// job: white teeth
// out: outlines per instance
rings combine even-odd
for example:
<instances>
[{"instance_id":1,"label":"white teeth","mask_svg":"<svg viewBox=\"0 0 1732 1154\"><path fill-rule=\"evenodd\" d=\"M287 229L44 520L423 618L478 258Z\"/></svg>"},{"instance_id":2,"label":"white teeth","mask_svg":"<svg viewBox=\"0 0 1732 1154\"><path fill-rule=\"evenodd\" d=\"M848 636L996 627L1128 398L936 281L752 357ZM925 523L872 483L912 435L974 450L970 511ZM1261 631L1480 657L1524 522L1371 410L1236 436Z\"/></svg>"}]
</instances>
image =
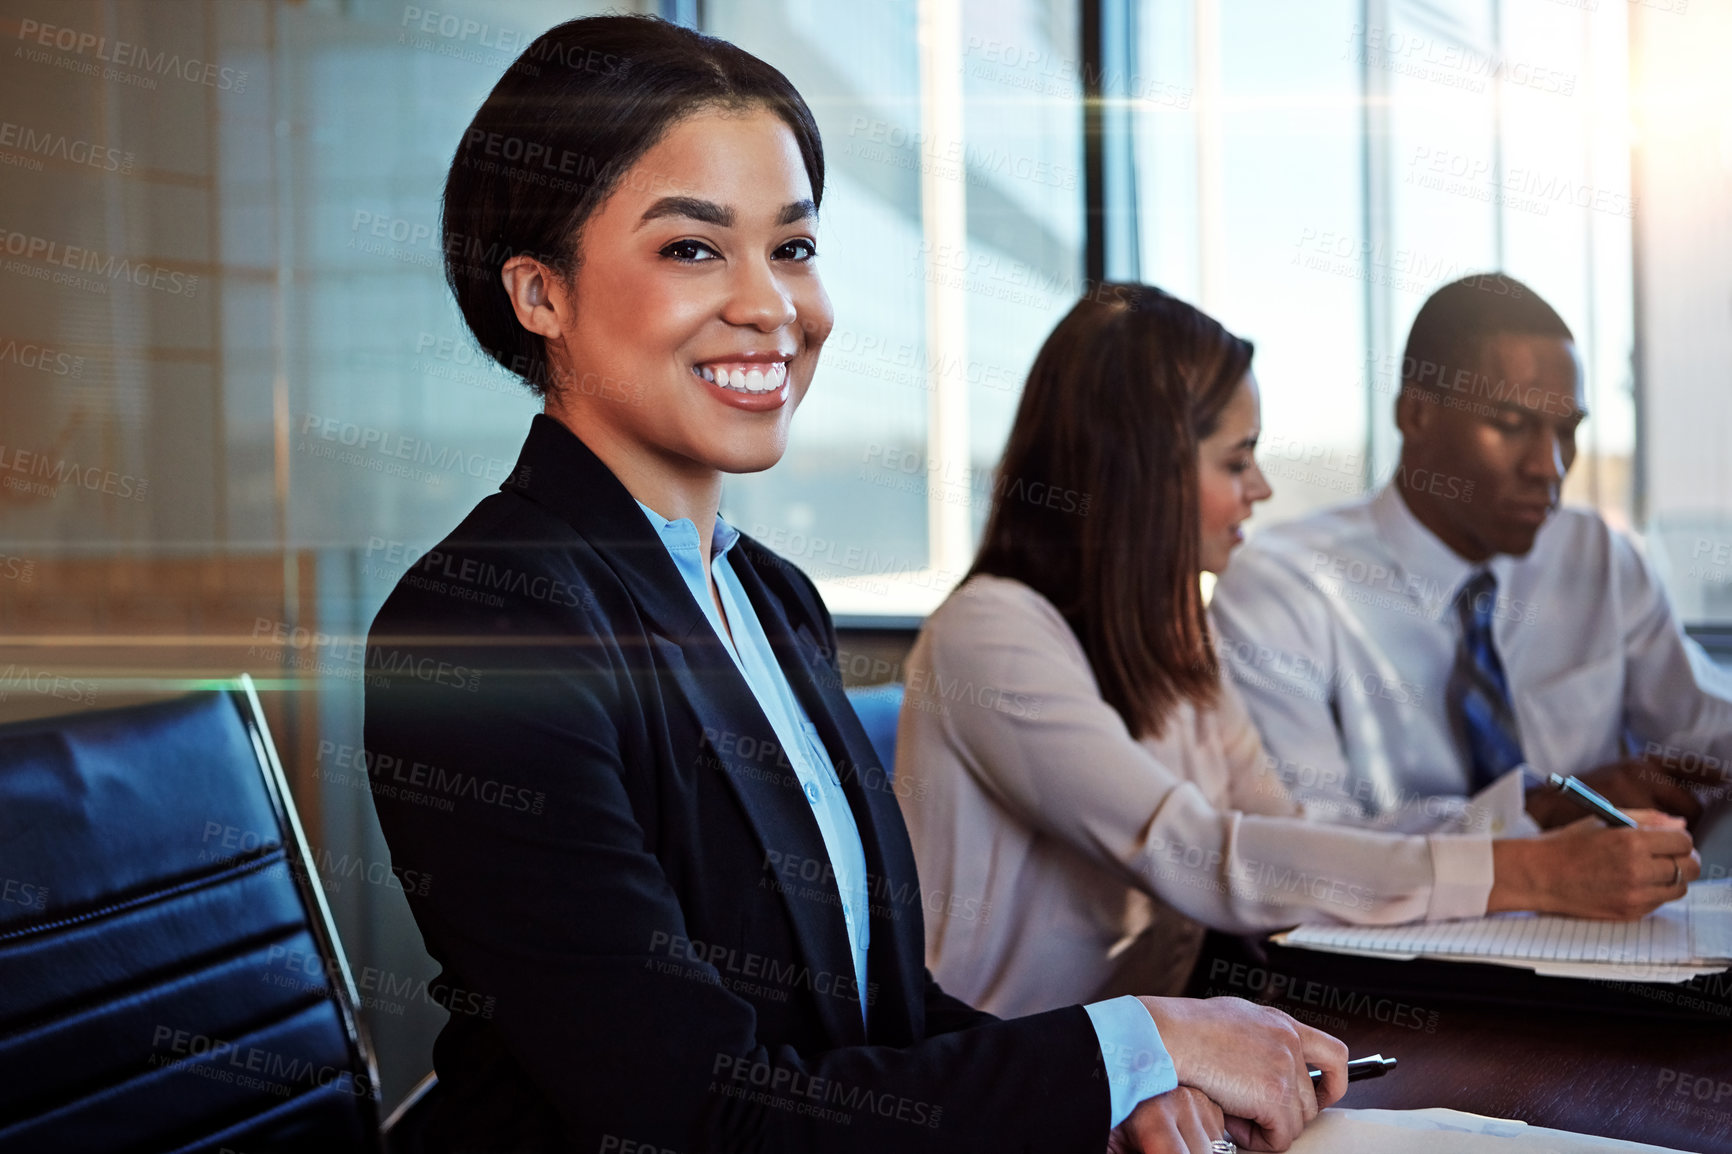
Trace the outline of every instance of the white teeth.
<instances>
[{"instance_id":1,"label":"white teeth","mask_svg":"<svg viewBox=\"0 0 1732 1154\"><path fill-rule=\"evenodd\" d=\"M761 368L756 365L748 368L733 368L702 366L694 366L694 371L704 379L725 388L751 394L760 394L778 390L786 380L787 362L773 362Z\"/></svg>"}]
</instances>

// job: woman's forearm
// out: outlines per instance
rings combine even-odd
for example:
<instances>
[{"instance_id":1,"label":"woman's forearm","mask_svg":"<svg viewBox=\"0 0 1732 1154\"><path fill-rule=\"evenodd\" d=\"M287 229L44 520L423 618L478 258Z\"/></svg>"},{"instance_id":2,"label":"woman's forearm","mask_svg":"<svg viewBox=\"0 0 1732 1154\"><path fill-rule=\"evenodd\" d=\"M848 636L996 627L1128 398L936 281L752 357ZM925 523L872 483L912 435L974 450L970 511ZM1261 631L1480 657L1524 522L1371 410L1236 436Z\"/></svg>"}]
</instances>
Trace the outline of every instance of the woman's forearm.
<instances>
[{"instance_id":1,"label":"woman's forearm","mask_svg":"<svg viewBox=\"0 0 1732 1154\"><path fill-rule=\"evenodd\" d=\"M1263 816L1216 810L1194 789L1181 788L1170 797L1152 826L1138 863L1142 887L1194 920L1227 933L1261 932L1303 923L1395 924L1438 916L1436 866L1431 838L1384 833L1290 817ZM1440 916L1468 916L1452 906ZM1476 896L1471 913L1481 912Z\"/></svg>"}]
</instances>

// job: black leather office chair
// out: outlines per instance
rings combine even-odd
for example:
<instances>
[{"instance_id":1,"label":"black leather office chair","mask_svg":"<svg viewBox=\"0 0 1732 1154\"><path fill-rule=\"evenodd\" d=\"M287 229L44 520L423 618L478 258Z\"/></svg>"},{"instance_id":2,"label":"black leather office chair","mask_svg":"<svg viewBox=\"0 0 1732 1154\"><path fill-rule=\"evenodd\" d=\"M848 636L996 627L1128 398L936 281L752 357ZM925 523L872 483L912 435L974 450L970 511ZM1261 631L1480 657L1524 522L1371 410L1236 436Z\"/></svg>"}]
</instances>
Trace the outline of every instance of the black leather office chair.
<instances>
[{"instance_id":1,"label":"black leather office chair","mask_svg":"<svg viewBox=\"0 0 1732 1154\"><path fill-rule=\"evenodd\" d=\"M377 1151L380 1147L377 1067L355 1011L356 992L251 683L243 677L232 690L205 692L170 702L0 726L0 1154L46 1151Z\"/></svg>"}]
</instances>

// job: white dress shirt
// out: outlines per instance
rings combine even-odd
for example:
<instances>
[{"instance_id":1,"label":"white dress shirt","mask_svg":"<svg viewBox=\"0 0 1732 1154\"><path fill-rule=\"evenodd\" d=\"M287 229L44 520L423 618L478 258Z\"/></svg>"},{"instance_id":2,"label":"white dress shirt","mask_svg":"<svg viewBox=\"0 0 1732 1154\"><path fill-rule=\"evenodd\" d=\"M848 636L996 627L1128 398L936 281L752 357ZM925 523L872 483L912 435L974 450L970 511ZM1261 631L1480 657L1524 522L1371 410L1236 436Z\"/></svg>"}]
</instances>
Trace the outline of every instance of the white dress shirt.
<instances>
[{"instance_id":1,"label":"white dress shirt","mask_svg":"<svg viewBox=\"0 0 1732 1154\"><path fill-rule=\"evenodd\" d=\"M1177 994L1197 956L1204 925L1234 932L1264 931L1310 921L1381 924L1483 915L1493 882L1490 837L1486 832L1408 836L1308 820L1272 773L1244 706L1228 681L1213 709L1180 705L1157 736L1137 740L1102 696L1080 642L1051 602L1024 584L996 577L975 577L955 593L928 619L910 656L896 755L898 789L925 892L927 963L944 988L997 1015L1019 1015L1127 992ZM1519 810L1519 791L1501 800Z\"/></svg>"},{"instance_id":2,"label":"white dress shirt","mask_svg":"<svg viewBox=\"0 0 1732 1154\"><path fill-rule=\"evenodd\" d=\"M1645 748L1686 750L1723 759L1732 754L1732 687L1698 645L1684 637L1658 578L1636 547L1589 509L1562 508L1543 525L1526 557L1497 556L1480 566L1460 558L1417 520L1393 485L1375 496L1264 530L1241 548L1216 587L1211 606L1223 667L1232 671L1283 780L1297 795L1316 805L1407 829L1447 816L1471 788L1470 758L1450 722L1445 691L1461 638L1455 595L1473 573L1488 568L1498 583L1491 631L1508 680L1525 761L1536 774L1583 772Z\"/></svg>"}]
</instances>

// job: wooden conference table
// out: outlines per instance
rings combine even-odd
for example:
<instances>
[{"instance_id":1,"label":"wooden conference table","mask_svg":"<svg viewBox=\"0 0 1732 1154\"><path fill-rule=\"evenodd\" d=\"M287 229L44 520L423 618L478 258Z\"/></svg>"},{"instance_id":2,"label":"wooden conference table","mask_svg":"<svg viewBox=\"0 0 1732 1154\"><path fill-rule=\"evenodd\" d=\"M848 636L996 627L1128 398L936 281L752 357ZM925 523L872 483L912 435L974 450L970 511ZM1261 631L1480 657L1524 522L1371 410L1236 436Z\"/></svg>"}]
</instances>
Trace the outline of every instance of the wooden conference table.
<instances>
[{"instance_id":1,"label":"wooden conference table","mask_svg":"<svg viewBox=\"0 0 1732 1154\"><path fill-rule=\"evenodd\" d=\"M1190 992L1240 996L1272 1005L1343 1039L1354 1057L1380 1053L1401 1063L1389 1076L1352 1084L1342 1107L1400 1109L1444 1107L1554 1128L1710 1154L1732 1154L1732 972L1678 986L1566 981L1498 967L1420 961L1393 962L1293 950L1211 935Z\"/></svg>"}]
</instances>

